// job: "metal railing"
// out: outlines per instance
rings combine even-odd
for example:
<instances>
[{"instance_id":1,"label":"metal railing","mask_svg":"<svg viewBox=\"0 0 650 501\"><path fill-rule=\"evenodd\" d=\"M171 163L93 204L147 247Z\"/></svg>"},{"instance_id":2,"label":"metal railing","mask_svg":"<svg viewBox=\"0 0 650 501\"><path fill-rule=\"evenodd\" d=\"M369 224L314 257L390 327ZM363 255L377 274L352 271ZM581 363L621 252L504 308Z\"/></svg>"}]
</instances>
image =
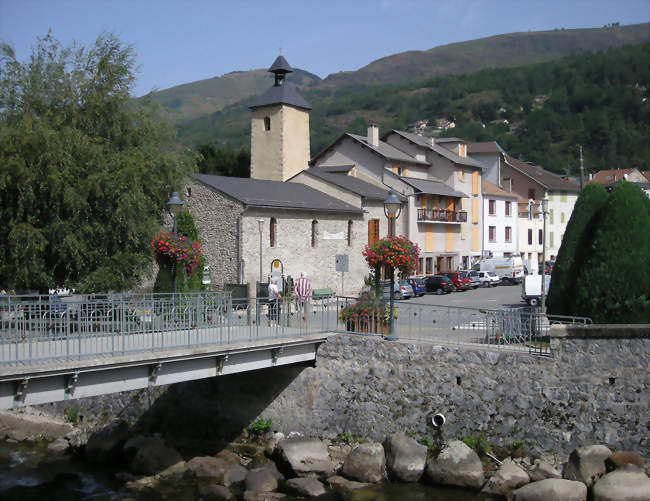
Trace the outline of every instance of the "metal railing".
<instances>
[{"instance_id":1,"label":"metal railing","mask_svg":"<svg viewBox=\"0 0 650 501\"><path fill-rule=\"evenodd\" d=\"M211 293L74 296L66 298L42 296L0 296L0 365L25 364L55 360L66 361L92 357L111 357L134 353L250 342L324 332L347 332L366 335L388 336L388 307L385 302L368 306L357 298L342 297L306 298L286 297L276 302L261 298L232 298L230 293ZM455 345L482 346L493 349L524 351L537 354L550 355L549 328L554 323L590 323L589 319L550 316L520 309L490 311L468 308L427 305L397 300L395 311L395 336L399 339Z\"/></svg>"},{"instance_id":2,"label":"metal railing","mask_svg":"<svg viewBox=\"0 0 650 501\"><path fill-rule=\"evenodd\" d=\"M417 215L418 221L447 222L458 223L467 222L467 211L460 211L441 209L417 209Z\"/></svg>"}]
</instances>

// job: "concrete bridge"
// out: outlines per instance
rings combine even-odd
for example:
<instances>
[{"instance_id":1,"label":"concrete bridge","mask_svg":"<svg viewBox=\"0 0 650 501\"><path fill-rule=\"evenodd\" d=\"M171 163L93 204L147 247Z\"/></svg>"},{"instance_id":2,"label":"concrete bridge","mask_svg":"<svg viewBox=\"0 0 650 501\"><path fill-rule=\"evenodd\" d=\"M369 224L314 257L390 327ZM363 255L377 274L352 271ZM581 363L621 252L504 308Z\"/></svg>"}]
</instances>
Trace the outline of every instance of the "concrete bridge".
<instances>
[{"instance_id":1,"label":"concrete bridge","mask_svg":"<svg viewBox=\"0 0 650 501\"><path fill-rule=\"evenodd\" d=\"M287 300L274 311L266 300L233 300L229 293L213 292L189 294L114 295L60 298L44 297L0 297L0 409L89 397L277 366L315 361L317 348L330 335L343 330L374 336L388 334L386 326L374 313L341 319L343 307L357 301L351 298L331 298L311 299L305 320L297 313L295 301ZM511 312L504 314L473 309L397 302L396 334L399 340L470 346L474 348L525 351L548 355L549 349L541 340L549 326L548 318L527 317Z\"/></svg>"}]
</instances>

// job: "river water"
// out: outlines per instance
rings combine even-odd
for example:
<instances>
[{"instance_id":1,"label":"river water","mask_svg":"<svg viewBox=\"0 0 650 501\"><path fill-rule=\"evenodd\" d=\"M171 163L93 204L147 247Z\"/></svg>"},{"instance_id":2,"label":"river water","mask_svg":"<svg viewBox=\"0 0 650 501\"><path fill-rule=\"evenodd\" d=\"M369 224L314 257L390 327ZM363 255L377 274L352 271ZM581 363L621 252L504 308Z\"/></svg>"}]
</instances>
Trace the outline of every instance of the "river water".
<instances>
[{"instance_id":1,"label":"river water","mask_svg":"<svg viewBox=\"0 0 650 501\"><path fill-rule=\"evenodd\" d=\"M0 499L7 501L72 501L76 500L115 501L127 498L142 501L170 500L177 501L198 499L200 495L200 484L196 481L183 481L166 485L163 494L152 493L140 494L120 490L121 484L115 480L115 473L121 470L104 467L94 468L84 461L64 454L48 451L46 442L25 442L13 443L0 441ZM478 500L487 501L494 498L470 490L429 486L421 484L407 484L385 483L356 491L350 501L473 501ZM297 499L289 497L288 501Z\"/></svg>"}]
</instances>

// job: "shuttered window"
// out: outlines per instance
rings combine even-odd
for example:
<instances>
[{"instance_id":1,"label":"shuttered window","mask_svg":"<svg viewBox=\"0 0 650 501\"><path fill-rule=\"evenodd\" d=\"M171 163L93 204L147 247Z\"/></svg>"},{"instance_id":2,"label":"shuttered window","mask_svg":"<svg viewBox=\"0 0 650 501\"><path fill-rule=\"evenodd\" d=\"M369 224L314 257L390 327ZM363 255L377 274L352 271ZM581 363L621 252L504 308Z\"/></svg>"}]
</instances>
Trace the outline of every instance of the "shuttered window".
<instances>
[{"instance_id":1,"label":"shuttered window","mask_svg":"<svg viewBox=\"0 0 650 501\"><path fill-rule=\"evenodd\" d=\"M368 222L368 245L371 245L379 239L379 219L373 219Z\"/></svg>"}]
</instances>

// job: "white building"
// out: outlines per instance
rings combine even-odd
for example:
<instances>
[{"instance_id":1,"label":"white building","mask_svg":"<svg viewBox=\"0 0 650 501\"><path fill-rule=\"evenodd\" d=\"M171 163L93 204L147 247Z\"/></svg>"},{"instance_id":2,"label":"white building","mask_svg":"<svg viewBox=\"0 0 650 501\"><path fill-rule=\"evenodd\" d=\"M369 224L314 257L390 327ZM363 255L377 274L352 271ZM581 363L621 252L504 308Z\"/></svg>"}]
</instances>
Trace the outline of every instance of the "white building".
<instances>
[{"instance_id":1,"label":"white building","mask_svg":"<svg viewBox=\"0 0 650 501\"><path fill-rule=\"evenodd\" d=\"M484 180L482 184L483 196L483 243L482 248L484 257L508 257L519 254L518 225L518 212L517 195L508 192L489 182Z\"/></svg>"}]
</instances>

